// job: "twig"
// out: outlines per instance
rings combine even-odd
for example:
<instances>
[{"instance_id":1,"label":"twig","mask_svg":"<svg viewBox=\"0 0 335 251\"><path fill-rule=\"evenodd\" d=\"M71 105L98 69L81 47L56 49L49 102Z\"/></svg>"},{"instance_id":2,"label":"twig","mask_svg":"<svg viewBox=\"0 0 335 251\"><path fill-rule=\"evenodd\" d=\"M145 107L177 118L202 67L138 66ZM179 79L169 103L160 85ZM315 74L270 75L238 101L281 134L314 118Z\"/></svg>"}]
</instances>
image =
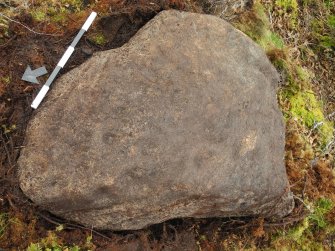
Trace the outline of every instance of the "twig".
<instances>
[{"instance_id":1,"label":"twig","mask_svg":"<svg viewBox=\"0 0 335 251\"><path fill-rule=\"evenodd\" d=\"M306 199L305 198L305 192L307 184L307 178L308 178L306 174L305 173L304 180L304 186L302 191L302 195L300 196L302 196L302 200Z\"/></svg>"},{"instance_id":2,"label":"twig","mask_svg":"<svg viewBox=\"0 0 335 251\"><path fill-rule=\"evenodd\" d=\"M263 225L267 227L276 226L283 226L294 223L295 222L297 222L303 220L306 216L306 214L303 214L299 216L294 218L289 218L284 221L285 222L275 223L277 222L271 223L264 223Z\"/></svg>"},{"instance_id":3,"label":"twig","mask_svg":"<svg viewBox=\"0 0 335 251\"><path fill-rule=\"evenodd\" d=\"M309 212L313 212L312 211L311 207L304 202L301 198L295 195L293 195L293 197L301 202L306 208Z\"/></svg>"},{"instance_id":4,"label":"twig","mask_svg":"<svg viewBox=\"0 0 335 251\"><path fill-rule=\"evenodd\" d=\"M39 216L51 223L57 225L64 225L64 227L70 226L71 227L79 229L91 231L93 233L110 241L112 241L113 240L109 237L97 231L92 228L88 228L83 226L70 223L61 223L54 220L40 213L38 213Z\"/></svg>"},{"instance_id":5,"label":"twig","mask_svg":"<svg viewBox=\"0 0 335 251\"><path fill-rule=\"evenodd\" d=\"M62 36L59 34L50 34L46 33L38 32L25 25L20 22L10 18L10 17L7 16L2 13L0 13L0 17L1 16L8 20L18 24L22 26L31 32L38 35L54 36Z\"/></svg>"},{"instance_id":6,"label":"twig","mask_svg":"<svg viewBox=\"0 0 335 251\"><path fill-rule=\"evenodd\" d=\"M10 195L7 195L6 198L8 201L11 207L16 211L18 211L18 209L14 204L11 198L10 199Z\"/></svg>"},{"instance_id":7,"label":"twig","mask_svg":"<svg viewBox=\"0 0 335 251\"><path fill-rule=\"evenodd\" d=\"M335 139L333 138L325 147L322 152L324 153L335 143Z\"/></svg>"},{"instance_id":8,"label":"twig","mask_svg":"<svg viewBox=\"0 0 335 251\"><path fill-rule=\"evenodd\" d=\"M112 241L113 240L109 237L97 231L92 228L89 228L82 226L70 223L66 223L65 225L71 226L75 228L86 230L90 231L104 238L110 240L108 241Z\"/></svg>"}]
</instances>

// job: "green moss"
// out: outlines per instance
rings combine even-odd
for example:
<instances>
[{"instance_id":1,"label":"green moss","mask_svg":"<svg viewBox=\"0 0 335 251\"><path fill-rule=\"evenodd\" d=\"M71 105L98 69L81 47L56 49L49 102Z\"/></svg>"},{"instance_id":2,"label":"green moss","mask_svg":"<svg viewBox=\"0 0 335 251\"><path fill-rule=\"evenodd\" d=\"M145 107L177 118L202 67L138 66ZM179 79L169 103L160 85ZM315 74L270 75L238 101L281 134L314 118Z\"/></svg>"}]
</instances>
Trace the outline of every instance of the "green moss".
<instances>
[{"instance_id":1,"label":"green moss","mask_svg":"<svg viewBox=\"0 0 335 251\"><path fill-rule=\"evenodd\" d=\"M325 7L330 9L330 8L334 7L335 3L335 1L333 0L324 0Z\"/></svg>"},{"instance_id":2,"label":"green moss","mask_svg":"<svg viewBox=\"0 0 335 251\"><path fill-rule=\"evenodd\" d=\"M313 203L304 202L310 207L311 212L303 221L294 227L290 228L288 231L282 230L277 232L277 234L273 235L272 242L271 244L277 249L284 250L324 250L324 237L321 235L320 237L320 229L324 230L324 233L332 234L335 227L334 225L330 225L326 220L325 216L333 208L334 204L330 199L326 198L321 198Z\"/></svg>"},{"instance_id":3,"label":"green moss","mask_svg":"<svg viewBox=\"0 0 335 251\"><path fill-rule=\"evenodd\" d=\"M291 27L291 28L295 28L297 24L298 14L298 4L297 0L276 0L275 3L278 9L278 13L281 14L285 14L289 16L289 23Z\"/></svg>"},{"instance_id":4,"label":"green moss","mask_svg":"<svg viewBox=\"0 0 335 251\"><path fill-rule=\"evenodd\" d=\"M322 146L324 146L332 139L333 135L334 128L332 122L326 120L323 114L322 107L322 103L318 101L315 95L312 91L302 91L297 93L290 96L289 99L290 107L289 112L291 115L299 120L310 129L317 129Z\"/></svg>"},{"instance_id":5,"label":"green moss","mask_svg":"<svg viewBox=\"0 0 335 251\"><path fill-rule=\"evenodd\" d=\"M297 241L301 240L306 230L310 227L309 219L307 216L302 222L302 223L295 227L290 229L287 234L287 238L292 240Z\"/></svg>"},{"instance_id":6,"label":"green moss","mask_svg":"<svg viewBox=\"0 0 335 251\"><path fill-rule=\"evenodd\" d=\"M297 12L298 10L298 4L296 0L276 0L275 2L277 6L281 8L283 10L281 11L288 12Z\"/></svg>"},{"instance_id":7,"label":"green moss","mask_svg":"<svg viewBox=\"0 0 335 251\"><path fill-rule=\"evenodd\" d=\"M37 10L39 9L32 11L31 14L32 18L36 21L40 22L45 21L46 17L46 12L41 10Z\"/></svg>"},{"instance_id":8,"label":"green moss","mask_svg":"<svg viewBox=\"0 0 335 251\"><path fill-rule=\"evenodd\" d=\"M73 246L67 246L62 244L62 243L53 232L49 231L47 237L41 240L37 243L31 243L27 249L27 251L40 251L44 250L53 251L60 251L64 250L73 251L79 251L80 249L77 245Z\"/></svg>"},{"instance_id":9,"label":"green moss","mask_svg":"<svg viewBox=\"0 0 335 251\"><path fill-rule=\"evenodd\" d=\"M55 230L56 231L48 231L48 233L46 237L39 240L39 242L35 243L31 243L27 249L27 251L40 251L44 250L51 251L68 251L91 250L95 250L95 246L92 242L92 238L93 238L92 234L87 236L86 235L86 240L83 240L79 246L77 245L68 245L64 244L62 240L58 238L56 233L62 231L63 231L63 225L59 225Z\"/></svg>"},{"instance_id":10,"label":"green moss","mask_svg":"<svg viewBox=\"0 0 335 251\"><path fill-rule=\"evenodd\" d=\"M5 76L1 77L1 82L5 83L7 86L11 81L11 77L9 76Z\"/></svg>"},{"instance_id":11,"label":"green moss","mask_svg":"<svg viewBox=\"0 0 335 251\"><path fill-rule=\"evenodd\" d=\"M56 23L62 24L66 24L65 23L67 20L67 15L63 13L58 13L54 15L51 18L52 21Z\"/></svg>"},{"instance_id":12,"label":"green moss","mask_svg":"<svg viewBox=\"0 0 335 251\"><path fill-rule=\"evenodd\" d=\"M300 92L295 95L292 95L290 99L289 99L291 107L290 111L294 117L301 119L304 123L306 125L310 128L316 123L320 122L324 119L323 116L322 111L318 108L319 106L313 94L306 92Z\"/></svg>"},{"instance_id":13,"label":"green moss","mask_svg":"<svg viewBox=\"0 0 335 251\"><path fill-rule=\"evenodd\" d=\"M80 12L83 8L82 1L80 0L62 0L58 2L60 3L55 2L51 2L45 1L40 3L40 5L30 12L33 18L33 19L40 22L45 21L49 21L63 25L65 24L68 19L68 15L72 13L76 13Z\"/></svg>"},{"instance_id":14,"label":"green moss","mask_svg":"<svg viewBox=\"0 0 335 251\"><path fill-rule=\"evenodd\" d=\"M296 70L297 76L300 80L304 82L308 82L309 81L311 76L310 75L309 71L308 71L302 67L298 66L297 65Z\"/></svg>"},{"instance_id":15,"label":"green moss","mask_svg":"<svg viewBox=\"0 0 335 251\"><path fill-rule=\"evenodd\" d=\"M102 46L106 44L107 41L105 37L102 33L97 33L99 34L95 34L89 37L89 40L95 44L98 45Z\"/></svg>"},{"instance_id":16,"label":"green moss","mask_svg":"<svg viewBox=\"0 0 335 251\"><path fill-rule=\"evenodd\" d=\"M311 21L311 25L312 35L316 41L317 46L315 47L318 49L334 49L335 51L335 32L334 34L335 26L335 15L329 13L324 16L326 17L319 18L315 18Z\"/></svg>"},{"instance_id":17,"label":"green moss","mask_svg":"<svg viewBox=\"0 0 335 251\"><path fill-rule=\"evenodd\" d=\"M2 124L1 127L4 134L12 133L17 128L15 124L7 126L8 125Z\"/></svg>"},{"instance_id":18,"label":"green moss","mask_svg":"<svg viewBox=\"0 0 335 251\"><path fill-rule=\"evenodd\" d=\"M325 216L334 206L333 202L330 199L326 198L320 198L315 204L314 208L314 212L309 216L309 218L314 224L317 228L323 228L327 227L328 223L325 218Z\"/></svg>"},{"instance_id":19,"label":"green moss","mask_svg":"<svg viewBox=\"0 0 335 251\"><path fill-rule=\"evenodd\" d=\"M331 49L331 48L335 47L335 37L326 35L324 36L320 36L320 45L325 48L327 49Z\"/></svg>"},{"instance_id":20,"label":"green moss","mask_svg":"<svg viewBox=\"0 0 335 251\"><path fill-rule=\"evenodd\" d=\"M274 237L272 243L276 250L314 250L322 250L322 242L314 240L312 232L311 233L312 225L308 217L306 217L301 223L294 227L289 229L287 232L283 231L279 231Z\"/></svg>"},{"instance_id":21,"label":"green moss","mask_svg":"<svg viewBox=\"0 0 335 251\"><path fill-rule=\"evenodd\" d=\"M335 15L329 15L328 20L327 18L327 23L330 28L335 28Z\"/></svg>"}]
</instances>

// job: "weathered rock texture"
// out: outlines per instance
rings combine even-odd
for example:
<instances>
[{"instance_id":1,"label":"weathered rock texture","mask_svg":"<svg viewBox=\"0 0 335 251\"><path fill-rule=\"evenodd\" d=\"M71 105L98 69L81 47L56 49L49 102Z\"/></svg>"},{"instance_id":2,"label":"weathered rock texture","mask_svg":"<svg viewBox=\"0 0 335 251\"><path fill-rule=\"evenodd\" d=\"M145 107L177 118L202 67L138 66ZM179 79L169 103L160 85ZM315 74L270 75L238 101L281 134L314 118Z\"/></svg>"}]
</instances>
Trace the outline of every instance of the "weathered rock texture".
<instances>
[{"instance_id":1,"label":"weathered rock texture","mask_svg":"<svg viewBox=\"0 0 335 251\"><path fill-rule=\"evenodd\" d=\"M102 229L137 229L173 218L182 217L242 216L249 215L282 216L290 212L292 205L284 164L284 128L281 113L278 108L275 93L278 76L262 50L247 37L219 18L212 16L164 10L138 32L129 43L120 48L98 53L79 67L62 76L55 84L46 101L37 111L27 130L26 145L19 160L19 174L21 188L34 202L62 217Z\"/></svg>"}]
</instances>

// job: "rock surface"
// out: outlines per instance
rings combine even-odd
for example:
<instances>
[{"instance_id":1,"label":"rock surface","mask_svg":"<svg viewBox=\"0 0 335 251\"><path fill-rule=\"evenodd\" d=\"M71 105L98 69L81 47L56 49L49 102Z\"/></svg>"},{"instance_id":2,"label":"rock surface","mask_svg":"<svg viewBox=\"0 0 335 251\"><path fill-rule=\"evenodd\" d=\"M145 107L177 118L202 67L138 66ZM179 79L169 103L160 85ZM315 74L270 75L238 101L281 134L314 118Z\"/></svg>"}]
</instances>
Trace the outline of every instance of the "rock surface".
<instances>
[{"instance_id":1,"label":"rock surface","mask_svg":"<svg viewBox=\"0 0 335 251\"><path fill-rule=\"evenodd\" d=\"M95 54L83 64L63 76L56 82L47 99L38 109L27 130L26 143L19 160L19 173L20 185L25 194L38 204L59 216L96 228L117 230L138 229L173 218L184 217L209 217L259 215L280 217L290 212L293 202L288 186L284 163L284 124L276 100L277 73L261 49L253 41L224 21L213 16L172 11L162 11L146 25L123 47Z\"/></svg>"}]
</instances>

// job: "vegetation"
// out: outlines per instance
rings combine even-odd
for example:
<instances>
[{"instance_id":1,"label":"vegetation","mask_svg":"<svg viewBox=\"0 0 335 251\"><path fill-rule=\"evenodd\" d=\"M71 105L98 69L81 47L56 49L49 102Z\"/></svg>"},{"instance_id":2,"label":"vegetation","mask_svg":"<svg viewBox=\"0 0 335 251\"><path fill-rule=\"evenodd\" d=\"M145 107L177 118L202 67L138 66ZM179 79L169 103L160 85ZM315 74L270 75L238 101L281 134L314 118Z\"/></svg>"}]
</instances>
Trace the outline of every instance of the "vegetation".
<instances>
[{"instance_id":1,"label":"vegetation","mask_svg":"<svg viewBox=\"0 0 335 251\"><path fill-rule=\"evenodd\" d=\"M98 34L94 34L90 36L89 35L89 40L93 43L97 45L102 46L106 44L107 43L107 39L105 37L102 33L96 33Z\"/></svg>"},{"instance_id":2,"label":"vegetation","mask_svg":"<svg viewBox=\"0 0 335 251\"><path fill-rule=\"evenodd\" d=\"M335 227L334 225L330 225L326 218L326 214L330 212L331 208L332 210L334 202L329 199L323 198L318 199L315 204L310 205L310 213L300 224L285 231L280 231L276 234L273 237L272 245L276 248L283 250L323 250L324 244L322 243L326 240L326 236L324 235L316 237L315 236L322 232L327 235L327 234L334 233ZM334 244L329 242L330 246Z\"/></svg>"},{"instance_id":3,"label":"vegetation","mask_svg":"<svg viewBox=\"0 0 335 251\"><path fill-rule=\"evenodd\" d=\"M241 17L236 26L252 38L265 49L270 59L280 72L283 78L283 82L278 94L278 100L284 115L287 126L286 160L289 175L291 182L300 183L301 179L315 173L311 168L310 160L322 158L324 153L334 140L334 127L333 122L328 120L324 114L324 105L313 90L312 79L315 79L315 71L312 67L308 69L302 65L305 58L303 52L300 58L293 57L292 51L300 49L304 52L324 53L323 49L331 49L333 39L329 27L333 23L332 15L328 14L314 25L312 38L318 41L319 45L303 48L297 48L296 44L287 39L284 45L282 36L275 32L271 26L265 11L265 7L276 16L281 23L277 26L285 26L289 30L294 30L299 33L299 11L310 3L299 6L297 0L277 0L273 3L267 5L257 1L252 12ZM279 250L321 250L334 247L334 241L335 227L335 220L326 216L334 214L334 190L324 191L321 185L314 184L313 191L309 191L308 198L298 196L306 187L306 183L303 187L293 188L298 203L302 203L307 213L301 222L289 228L276 231L268 235L271 239L270 247ZM327 172L331 178L326 181L334 189L335 181L330 165L321 165L322 172Z\"/></svg>"},{"instance_id":4,"label":"vegetation","mask_svg":"<svg viewBox=\"0 0 335 251\"><path fill-rule=\"evenodd\" d=\"M92 235L89 235L86 240L86 243L80 247L76 245L74 245L68 246L63 244L61 240L59 240L54 232L50 231L49 230L47 237L42 239L37 243L33 243L28 246L27 251L44 251L42 250L49 251L73 251L88 250L92 250L95 248L91 241L92 239Z\"/></svg>"}]
</instances>

